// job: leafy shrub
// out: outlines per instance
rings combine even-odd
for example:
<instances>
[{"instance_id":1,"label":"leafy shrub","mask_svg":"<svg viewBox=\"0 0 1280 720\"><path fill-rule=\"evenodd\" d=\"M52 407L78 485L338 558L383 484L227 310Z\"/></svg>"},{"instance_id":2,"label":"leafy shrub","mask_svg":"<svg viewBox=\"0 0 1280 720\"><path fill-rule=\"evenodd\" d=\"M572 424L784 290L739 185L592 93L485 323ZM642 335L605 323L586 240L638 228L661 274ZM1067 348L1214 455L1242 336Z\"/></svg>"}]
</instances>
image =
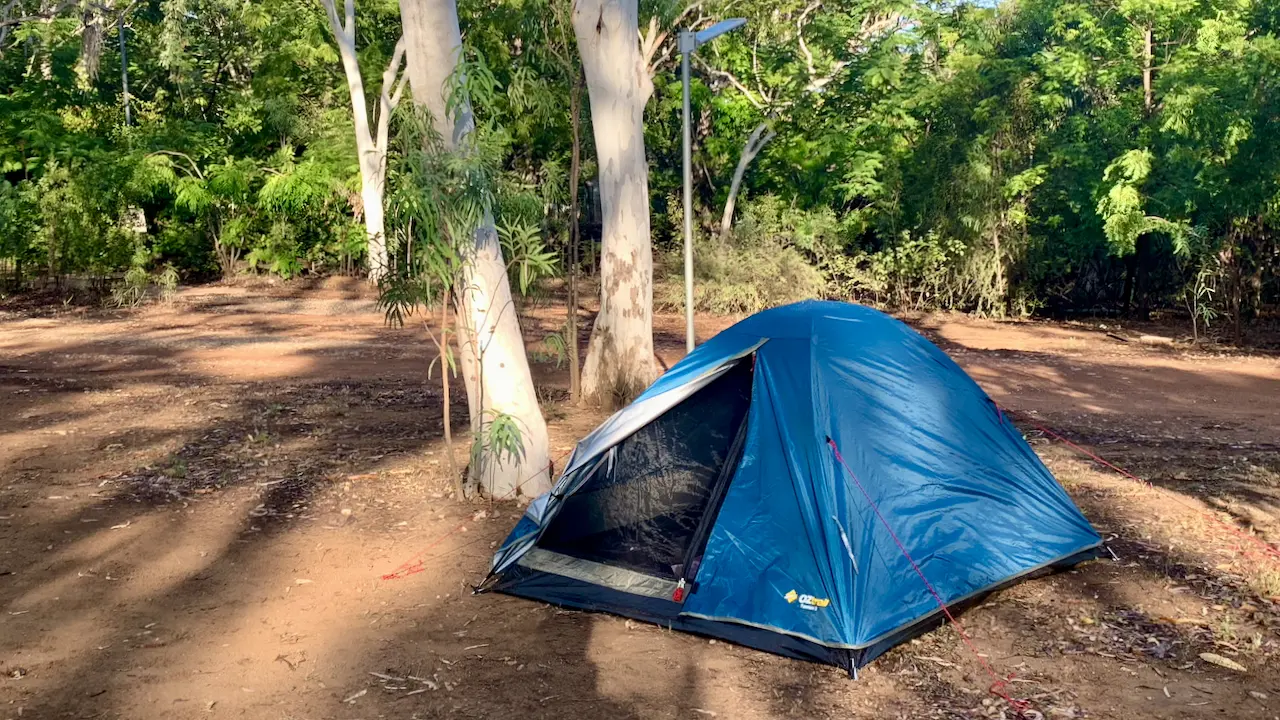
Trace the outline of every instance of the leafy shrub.
<instances>
[{"instance_id":1,"label":"leafy shrub","mask_svg":"<svg viewBox=\"0 0 1280 720\"><path fill-rule=\"evenodd\" d=\"M953 238L943 238L933 233L914 238L904 232L899 241L872 253L860 251L851 255L829 256L821 263L829 279L829 290L834 296L870 301L875 304L922 309L950 308L962 303L967 291L963 272L957 271L967 254L963 243Z\"/></svg>"},{"instance_id":2,"label":"leafy shrub","mask_svg":"<svg viewBox=\"0 0 1280 720\"><path fill-rule=\"evenodd\" d=\"M252 272L267 272L288 279L301 273L303 268L300 258L300 249L295 229L289 222L281 220L273 223L269 233L260 239L245 258Z\"/></svg>"},{"instance_id":3,"label":"leafy shrub","mask_svg":"<svg viewBox=\"0 0 1280 720\"><path fill-rule=\"evenodd\" d=\"M102 275L127 265L132 250L133 234L120 227L119 220L122 204L120 195L107 184L108 178L97 177L95 173L52 163L36 184L39 225L34 245L44 257L47 272L52 275L80 272Z\"/></svg>"},{"instance_id":4,"label":"leafy shrub","mask_svg":"<svg viewBox=\"0 0 1280 720\"><path fill-rule=\"evenodd\" d=\"M848 239L862 233L864 220L854 212L840 218L827 206L808 211L789 205L776 196L765 195L746 204L730 239L700 239L695 249L695 308L718 313L748 313L806 298L831 297L885 306L922 310L961 309L999 315L1006 311L1006 299L996 291L995 266L991 253L980 246L973 249L957 238L931 232L919 236L906 232L876 250L855 249ZM662 257L665 272L656 290L657 305L670 309L684 308L683 261L679 248ZM1023 313L1032 310L1021 294L1014 293L1010 303Z\"/></svg>"},{"instance_id":5,"label":"leafy shrub","mask_svg":"<svg viewBox=\"0 0 1280 720\"><path fill-rule=\"evenodd\" d=\"M150 283L150 277L144 268L135 265L126 272L122 281L112 289L112 302L118 307L134 307L141 304L145 298L147 289Z\"/></svg>"},{"instance_id":6,"label":"leafy shrub","mask_svg":"<svg viewBox=\"0 0 1280 720\"><path fill-rule=\"evenodd\" d=\"M822 273L797 249L772 242L745 244L711 239L696 242L694 268L694 304L697 309L721 314L754 313L766 308L824 295L825 283ZM663 279L655 289L655 302L660 307L671 310L684 308L683 253L677 250L662 258Z\"/></svg>"},{"instance_id":7,"label":"leafy shrub","mask_svg":"<svg viewBox=\"0 0 1280 720\"><path fill-rule=\"evenodd\" d=\"M149 289L153 286L157 289L162 300L166 302L171 301L176 292L180 277L177 270L171 263L165 263L155 275L147 271L147 267L158 254L149 249L140 238L136 243L130 266L121 280L111 288L111 301L118 307L136 307L146 299Z\"/></svg>"},{"instance_id":8,"label":"leafy shrub","mask_svg":"<svg viewBox=\"0 0 1280 720\"><path fill-rule=\"evenodd\" d=\"M808 212L788 205L775 195L765 195L745 203L737 225L730 238L696 238L694 258L694 306L699 310L729 314L757 312L768 307L827 295L827 283L819 259L836 255L843 246L839 223L834 213L828 207ZM664 271L655 290L655 303L670 310L684 308L683 250L678 246L659 259Z\"/></svg>"}]
</instances>

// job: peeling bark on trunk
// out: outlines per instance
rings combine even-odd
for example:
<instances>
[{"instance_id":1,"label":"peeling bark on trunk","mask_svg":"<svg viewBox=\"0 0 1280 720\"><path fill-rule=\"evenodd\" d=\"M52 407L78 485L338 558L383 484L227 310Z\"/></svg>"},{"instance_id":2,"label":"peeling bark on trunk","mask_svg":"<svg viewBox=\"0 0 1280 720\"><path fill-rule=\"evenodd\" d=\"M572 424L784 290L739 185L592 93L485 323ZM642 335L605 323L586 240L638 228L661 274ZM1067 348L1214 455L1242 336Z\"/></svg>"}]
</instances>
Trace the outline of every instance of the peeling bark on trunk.
<instances>
[{"instance_id":1,"label":"peeling bark on trunk","mask_svg":"<svg viewBox=\"0 0 1280 720\"><path fill-rule=\"evenodd\" d=\"M768 127L766 123L760 123L753 131L745 144L733 177L726 201L721 222L720 231L721 237L727 237L731 229L736 202L747 167L754 158L775 135L773 131L764 134Z\"/></svg>"},{"instance_id":2,"label":"peeling bark on trunk","mask_svg":"<svg viewBox=\"0 0 1280 720\"><path fill-rule=\"evenodd\" d=\"M587 397L611 406L625 403L644 389L656 376L652 332L652 251L650 241L648 174L643 135L643 111L653 87L638 42L638 0L579 0L573 8L573 25L586 76L598 163L603 226L601 268L601 308L594 325L583 371L583 391Z\"/></svg>"},{"instance_id":3,"label":"peeling bark on trunk","mask_svg":"<svg viewBox=\"0 0 1280 720\"><path fill-rule=\"evenodd\" d=\"M549 439L536 395L502 253L491 214L487 212L475 233L473 246L467 248L469 259L456 292L461 367L467 392L473 438L481 436L487 423L498 413L513 416L521 432L522 450L517 459L487 457L471 467L471 478L481 484L490 497L513 498L518 494L534 497L550 489ZM429 111L437 128L451 129L445 138L450 147L456 147L474 127L470 108L461 107L454 118L445 115L445 82L455 67L462 42L454 0L402 0L400 4L408 57L407 72L415 103Z\"/></svg>"}]
</instances>

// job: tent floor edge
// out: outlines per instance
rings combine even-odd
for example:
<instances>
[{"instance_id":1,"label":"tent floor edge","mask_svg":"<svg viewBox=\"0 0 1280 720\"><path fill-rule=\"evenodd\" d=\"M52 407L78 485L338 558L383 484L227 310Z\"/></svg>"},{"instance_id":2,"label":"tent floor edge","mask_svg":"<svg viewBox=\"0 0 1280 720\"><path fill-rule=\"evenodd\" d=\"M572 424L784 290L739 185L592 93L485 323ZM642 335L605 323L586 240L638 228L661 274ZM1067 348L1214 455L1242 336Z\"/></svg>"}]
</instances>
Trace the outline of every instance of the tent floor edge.
<instances>
[{"instance_id":1,"label":"tent floor edge","mask_svg":"<svg viewBox=\"0 0 1280 720\"><path fill-rule=\"evenodd\" d=\"M730 642L735 644L800 660L838 667L854 676L853 651L842 648L831 648L786 634L746 625L682 616L680 603L631 594L548 573L516 567L505 573L489 590L574 609L622 616L669 629Z\"/></svg>"},{"instance_id":2,"label":"tent floor edge","mask_svg":"<svg viewBox=\"0 0 1280 720\"><path fill-rule=\"evenodd\" d=\"M948 609L957 617L982 603L993 594L1031 579L1050 575L1070 569L1081 563L1095 559L1104 554L1103 544L1099 543L1050 564L1012 577L961 601L948 605ZM929 632L948 622L945 615L940 608L911 624L871 645L850 651L854 667L860 669L895 647Z\"/></svg>"}]
</instances>

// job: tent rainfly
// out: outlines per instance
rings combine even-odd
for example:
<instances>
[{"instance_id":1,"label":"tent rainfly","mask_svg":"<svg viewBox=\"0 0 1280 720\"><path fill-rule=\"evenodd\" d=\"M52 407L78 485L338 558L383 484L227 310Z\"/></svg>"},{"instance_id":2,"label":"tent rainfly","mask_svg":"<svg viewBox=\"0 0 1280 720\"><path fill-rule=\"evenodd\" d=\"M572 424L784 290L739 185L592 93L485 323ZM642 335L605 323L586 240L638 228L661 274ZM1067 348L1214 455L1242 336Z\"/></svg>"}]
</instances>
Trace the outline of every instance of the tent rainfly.
<instances>
[{"instance_id":1,"label":"tent rainfly","mask_svg":"<svg viewBox=\"0 0 1280 720\"><path fill-rule=\"evenodd\" d=\"M906 325L876 310L847 303L808 301L765 311L745 319L703 344L579 443L552 491L534 501L496 554L481 591L493 590L575 608L611 612L796 658L837 665L852 673L895 645L939 623L942 609L911 561L947 605L961 604L1041 571L1070 566L1098 554L1100 537L999 408L943 351Z\"/></svg>"}]
</instances>

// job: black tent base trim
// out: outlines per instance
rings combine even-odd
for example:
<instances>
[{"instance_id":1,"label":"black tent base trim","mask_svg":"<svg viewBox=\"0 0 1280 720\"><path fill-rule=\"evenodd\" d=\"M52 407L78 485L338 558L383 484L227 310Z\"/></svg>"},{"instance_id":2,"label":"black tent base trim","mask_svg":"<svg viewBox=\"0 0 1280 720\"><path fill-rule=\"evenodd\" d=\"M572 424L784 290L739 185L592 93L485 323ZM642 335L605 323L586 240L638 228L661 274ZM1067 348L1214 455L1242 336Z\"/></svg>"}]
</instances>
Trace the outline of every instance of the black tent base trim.
<instances>
[{"instance_id":1,"label":"black tent base trim","mask_svg":"<svg viewBox=\"0 0 1280 720\"><path fill-rule=\"evenodd\" d=\"M1061 559L1021 574L951 604L947 608L955 618L968 610L981 604L992 594L1028 580L1049 575L1069 569L1083 562L1095 559L1102 554L1102 544L1097 544ZM892 634L888 635L866 647L852 651L854 668L861 668L894 647L929 632L947 622L947 618L940 608Z\"/></svg>"},{"instance_id":2,"label":"black tent base trim","mask_svg":"<svg viewBox=\"0 0 1280 720\"><path fill-rule=\"evenodd\" d=\"M803 639L771 630L738 624L680 616L681 604L672 601L634 595L558 575L515 566L504 572L500 580L488 589L569 608L614 614L688 633L720 639L740 645L797 659L836 666L853 673L852 651L840 648L831 648Z\"/></svg>"},{"instance_id":3,"label":"black tent base trim","mask_svg":"<svg viewBox=\"0 0 1280 720\"><path fill-rule=\"evenodd\" d=\"M680 615L682 605L673 601L635 595L559 575L533 570L516 565L484 584L481 592L495 591L576 609L614 614L697 635L720 639L740 645L801 660L839 667L855 677L858 670L896 646L931 631L948 620L940 609L866 647L854 649L830 647L778 631L736 623ZM1028 579L1058 572L1099 556L1103 549L1097 545L984 590L948 608L954 616L980 604L991 594Z\"/></svg>"}]
</instances>

